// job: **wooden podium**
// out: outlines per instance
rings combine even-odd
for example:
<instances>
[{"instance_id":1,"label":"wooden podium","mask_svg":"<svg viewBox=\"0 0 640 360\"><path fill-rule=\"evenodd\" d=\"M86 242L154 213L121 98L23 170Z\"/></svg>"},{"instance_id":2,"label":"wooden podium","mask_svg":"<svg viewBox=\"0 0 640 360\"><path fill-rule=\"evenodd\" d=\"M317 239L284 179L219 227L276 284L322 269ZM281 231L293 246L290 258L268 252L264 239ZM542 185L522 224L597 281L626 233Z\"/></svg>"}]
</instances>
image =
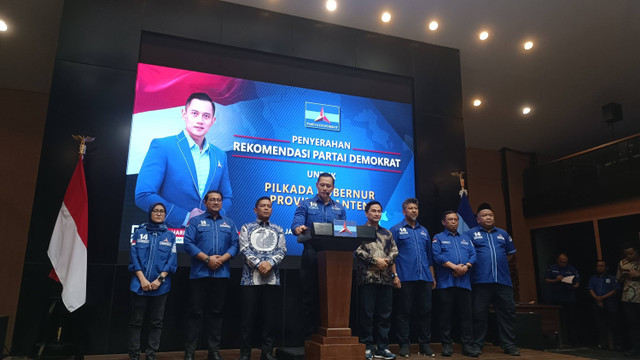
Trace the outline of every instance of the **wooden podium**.
<instances>
[{"instance_id":1,"label":"wooden podium","mask_svg":"<svg viewBox=\"0 0 640 360\"><path fill-rule=\"evenodd\" d=\"M359 343L357 337L353 336L349 326L353 260L353 251L363 242L374 241L376 237L374 227L358 226L356 231L357 237L348 237L334 236L333 223L314 223L312 228L299 236L298 241L314 248L318 254L318 272L320 315L320 326L317 333L312 335L310 340L305 340L305 360L361 360L364 356L366 348L364 344Z\"/></svg>"}]
</instances>

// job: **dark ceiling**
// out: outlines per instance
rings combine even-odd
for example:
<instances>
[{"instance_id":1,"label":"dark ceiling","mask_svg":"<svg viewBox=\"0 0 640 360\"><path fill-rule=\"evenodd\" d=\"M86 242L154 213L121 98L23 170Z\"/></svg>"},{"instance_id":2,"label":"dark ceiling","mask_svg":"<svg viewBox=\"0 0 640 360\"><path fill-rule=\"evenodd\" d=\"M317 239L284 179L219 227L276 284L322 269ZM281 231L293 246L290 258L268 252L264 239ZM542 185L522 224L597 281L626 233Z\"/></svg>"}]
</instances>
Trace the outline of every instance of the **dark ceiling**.
<instances>
[{"instance_id":1,"label":"dark ceiling","mask_svg":"<svg viewBox=\"0 0 640 360\"><path fill-rule=\"evenodd\" d=\"M325 0L232 0L231 2L365 30L460 49L461 54L463 105L466 143L468 147L498 149L504 147L558 157L640 132L640 0L569 0L551 1L529 0L339 0L336 12L326 11ZM9 26L9 31L0 33L0 87L46 93L49 89L63 0L10 0L0 3L0 16ZM609 126L603 122L601 106L611 102L622 103L624 120ZM392 20L385 24L379 20L383 10L392 13ZM427 31L427 24L435 18L440 25L436 32ZM486 28L490 33L489 39L483 42L478 39L478 33ZM521 46L527 39L535 42L533 49L527 52ZM521 108L527 104L534 110L527 116L522 115ZM470 104L478 96L484 103L477 109Z\"/></svg>"}]
</instances>

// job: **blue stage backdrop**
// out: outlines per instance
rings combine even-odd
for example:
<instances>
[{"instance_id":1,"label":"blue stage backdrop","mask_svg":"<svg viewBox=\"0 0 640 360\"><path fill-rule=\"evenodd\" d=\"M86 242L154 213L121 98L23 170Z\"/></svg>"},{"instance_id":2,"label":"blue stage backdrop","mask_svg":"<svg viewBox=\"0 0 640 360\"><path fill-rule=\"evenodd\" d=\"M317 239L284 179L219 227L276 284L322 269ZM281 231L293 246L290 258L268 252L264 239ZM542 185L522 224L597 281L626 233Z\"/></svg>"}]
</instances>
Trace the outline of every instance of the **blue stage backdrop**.
<instances>
[{"instance_id":1,"label":"blue stage backdrop","mask_svg":"<svg viewBox=\"0 0 640 360\"><path fill-rule=\"evenodd\" d=\"M136 207L135 190L139 172L153 138L176 137L186 126L181 113L188 96L195 92L205 92L214 100L216 120L206 136L208 141L226 153L229 180L233 195L227 214L238 226L255 220L254 204L259 197L270 196L274 204L272 221L286 230L288 255L301 255L302 247L291 233L290 226L296 206L301 200L314 196L317 175L323 171L335 175L336 183L333 198L345 206L348 219L360 224L365 223L364 207L367 202L376 199L386 208L381 221L382 226L389 227L403 219L399 203L415 194L412 105L409 104L235 78L139 63L134 112L132 120L120 246L120 251L127 251L131 235L136 226L146 220L146 209ZM187 185L195 189L191 174L170 174L159 172L157 176L160 183L169 176L183 176ZM181 224L171 224L181 243L183 231ZM222 170L223 162L218 161L211 169ZM161 189L167 193L173 189Z\"/></svg>"}]
</instances>

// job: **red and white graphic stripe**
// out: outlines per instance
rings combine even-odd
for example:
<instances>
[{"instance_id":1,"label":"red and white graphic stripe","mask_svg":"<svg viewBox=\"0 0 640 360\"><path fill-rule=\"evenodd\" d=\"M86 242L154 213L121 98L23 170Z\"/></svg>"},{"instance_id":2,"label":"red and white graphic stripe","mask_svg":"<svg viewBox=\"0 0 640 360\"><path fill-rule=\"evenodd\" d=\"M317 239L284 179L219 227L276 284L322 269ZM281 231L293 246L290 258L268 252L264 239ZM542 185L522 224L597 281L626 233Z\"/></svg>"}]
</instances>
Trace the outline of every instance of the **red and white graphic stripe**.
<instances>
[{"instance_id":1,"label":"red and white graphic stripe","mask_svg":"<svg viewBox=\"0 0 640 360\"><path fill-rule=\"evenodd\" d=\"M85 178L82 159L80 158L67 189L53 232L47 253L54 268L49 276L61 282L63 288L62 293L62 300L68 310L72 312L82 306L86 299L87 249L88 225L88 202Z\"/></svg>"}]
</instances>

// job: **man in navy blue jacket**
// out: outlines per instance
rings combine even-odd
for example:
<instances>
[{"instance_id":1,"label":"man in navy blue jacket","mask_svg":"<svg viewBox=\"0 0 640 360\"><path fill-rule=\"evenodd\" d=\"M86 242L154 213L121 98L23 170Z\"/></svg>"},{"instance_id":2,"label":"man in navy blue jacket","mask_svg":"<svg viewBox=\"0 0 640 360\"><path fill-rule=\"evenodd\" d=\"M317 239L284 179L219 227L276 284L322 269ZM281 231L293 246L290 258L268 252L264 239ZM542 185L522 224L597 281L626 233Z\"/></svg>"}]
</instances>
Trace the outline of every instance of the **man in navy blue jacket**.
<instances>
[{"instance_id":1,"label":"man in navy blue jacket","mask_svg":"<svg viewBox=\"0 0 640 360\"><path fill-rule=\"evenodd\" d=\"M596 326L596 330L598 334L598 347L614 349L609 344L610 337L616 345L619 345L619 336L616 336L618 321L618 304L619 300L616 295L620 289L620 285L615 276L607 273L608 268L606 262L601 259L596 262L596 268L597 274L592 276L589 280L588 287L589 293L594 301L594 311Z\"/></svg>"},{"instance_id":2,"label":"man in navy blue jacket","mask_svg":"<svg viewBox=\"0 0 640 360\"><path fill-rule=\"evenodd\" d=\"M454 312L458 315L460 323L460 331L463 355L474 357L479 356L473 344L471 281L471 274L470 270L476 261L476 252L472 242L466 235L457 232L459 220L456 212L449 210L443 214L442 223L445 227L444 231L434 236L432 243L432 248L436 273L438 294L440 299L440 325L443 356L452 356L452 350L451 325Z\"/></svg>"},{"instance_id":3,"label":"man in navy blue jacket","mask_svg":"<svg viewBox=\"0 0 640 360\"><path fill-rule=\"evenodd\" d=\"M419 343L419 353L429 357L436 356L429 345L431 338L431 320L432 290L437 285L435 281L430 237L426 228L419 224L417 220L419 212L417 199L409 198L404 201L402 206L405 219L390 229L399 251L396 261L397 272L394 276L394 286L398 289L399 299L396 311L397 336L400 347L399 353L400 357L409 357L410 333L410 323L412 308L416 305L417 311L413 316L417 319L417 339Z\"/></svg>"},{"instance_id":4,"label":"man in navy blue jacket","mask_svg":"<svg viewBox=\"0 0 640 360\"><path fill-rule=\"evenodd\" d=\"M516 252L511 236L504 230L494 226L495 222L494 215L491 207L487 202L478 206L477 217L478 226L469 230L466 234L473 242L476 252L476 263L472 270L473 302L474 342L476 346L476 351L481 352L483 347L487 331L487 321L490 303L493 303L495 308L501 345L506 353L513 356L519 356L520 352L515 343L515 332L514 328L515 314L515 303L513 297L513 290L509 267L509 262Z\"/></svg>"},{"instance_id":5,"label":"man in navy blue jacket","mask_svg":"<svg viewBox=\"0 0 640 360\"><path fill-rule=\"evenodd\" d=\"M580 285L581 279L579 274L576 268L569 264L569 259L566 253L562 253L557 256L556 263L549 265L546 270L545 281L550 287L551 293L551 304L563 306L560 311L561 325L561 335L564 340L571 344L577 345L579 341L578 336L579 330L577 326L579 314L576 311L576 292Z\"/></svg>"},{"instance_id":6,"label":"man in navy blue jacket","mask_svg":"<svg viewBox=\"0 0 640 360\"><path fill-rule=\"evenodd\" d=\"M314 222L325 223L331 223L335 220L346 220L346 211L340 203L331 199L335 181L331 174L324 172L319 175L316 185L318 191L317 195L300 203L295 211L291 229L294 235L299 235L311 227ZM318 264L316 251L310 246L305 244L302 252L300 273L302 296L301 305L303 328L303 334L306 340L314 333L319 325L319 311Z\"/></svg>"},{"instance_id":7,"label":"man in navy blue jacket","mask_svg":"<svg viewBox=\"0 0 640 360\"><path fill-rule=\"evenodd\" d=\"M230 275L229 260L238 253L238 231L234 222L229 218L220 214L223 200L222 193L216 190L211 190L204 195L207 212L190 219L184 235L184 251L191 256L190 281L190 305L187 326L185 348L185 360L192 360L198 343L204 310L206 309L205 323L207 327L206 333L208 352L208 360L220 360L219 347L221 337L224 302Z\"/></svg>"}]
</instances>

